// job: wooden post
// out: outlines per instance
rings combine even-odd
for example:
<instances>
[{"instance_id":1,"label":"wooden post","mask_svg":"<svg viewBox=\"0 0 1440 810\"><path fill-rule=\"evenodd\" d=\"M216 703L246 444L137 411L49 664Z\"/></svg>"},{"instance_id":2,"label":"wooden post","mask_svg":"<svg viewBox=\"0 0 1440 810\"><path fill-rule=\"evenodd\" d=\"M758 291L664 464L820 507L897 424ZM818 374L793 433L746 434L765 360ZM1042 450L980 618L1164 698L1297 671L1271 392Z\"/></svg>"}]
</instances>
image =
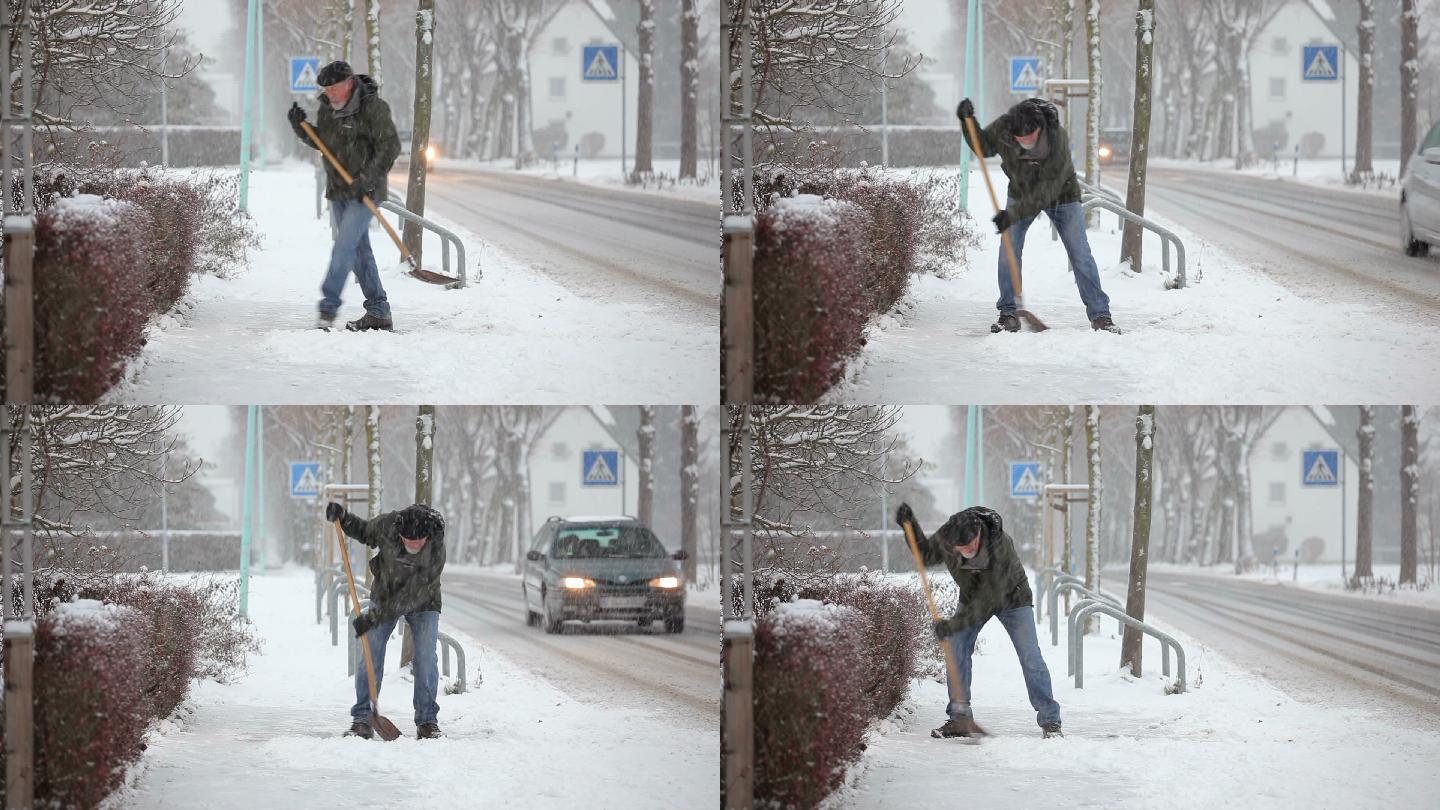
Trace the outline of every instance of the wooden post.
<instances>
[{"instance_id":1,"label":"wooden post","mask_svg":"<svg viewBox=\"0 0 1440 810\"><path fill-rule=\"evenodd\" d=\"M724 774L727 810L750 810L753 804L754 772L753 677L754 626L752 621L731 620L724 623L724 694L725 728Z\"/></svg>"},{"instance_id":2,"label":"wooden post","mask_svg":"<svg viewBox=\"0 0 1440 810\"><path fill-rule=\"evenodd\" d=\"M34 367L34 322L33 281L34 217L8 216L4 221L5 285L6 400L10 403L29 404L33 401Z\"/></svg>"},{"instance_id":3,"label":"wooden post","mask_svg":"<svg viewBox=\"0 0 1440 810\"><path fill-rule=\"evenodd\" d=\"M6 808L31 808L34 803L34 747L33 702L34 620L11 620L5 622L3 643L5 656L4 687L6 713L5 726L6 779Z\"/></svg>"},{"instance_id":4,"label":"wooden post","mask_svg":"<svg viewBox=\"0 0 1440 810\"><path fill-rule=\"evenodd\" d=\"M725 217L723 230L724 286L726 356L724 374L724 400L731 403L748 404L752 401L754 366L753 267L754 237L754 217L747 215L732 215Z\"/></svg>"}]
</instances>

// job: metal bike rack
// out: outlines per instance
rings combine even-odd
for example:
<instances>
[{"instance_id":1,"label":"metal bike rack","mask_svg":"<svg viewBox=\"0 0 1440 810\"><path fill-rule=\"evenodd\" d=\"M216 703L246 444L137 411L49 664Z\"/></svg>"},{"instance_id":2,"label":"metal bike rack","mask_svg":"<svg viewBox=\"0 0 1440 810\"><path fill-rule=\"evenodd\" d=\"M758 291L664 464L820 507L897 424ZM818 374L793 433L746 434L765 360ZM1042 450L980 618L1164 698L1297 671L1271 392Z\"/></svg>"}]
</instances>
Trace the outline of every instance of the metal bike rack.
<instances>
[{"instance_id":1,"label":"metal bike rack","mask_svg":"<svg viewBox=\"0 0 1440 810\"><path fill-rule=\"evenodd\" d=\"M1085 587L1083 580L1077 576L1066 574L1053 575L1052 582L1047 593L1047 608L1049 612L1052 641L1052 646L1058 646L1058 598L1061 590L1072 590L1078 592L1082 595L1106 601L1117 606L1121 604L1117 597L1102 591L1095 591ZM1071 614L1073 618L1073 607Z\"/></svg>"},{"instance_id":2,"label":"metal bike rack","mask_svg":"<svg viewBox=\"0 0 1440 810\"><path fill-rule=\"evenodd\" d=\"M346 581L337 579L331 588L328 603L330 614L330 627L332 638L332 646L338 646L338 635L339 617L338 602L343 592L349 588ZM357 583L355 587L358 595L363 599L368 599L369 592L365 585Z\"/></svg>"},{"instance_id":3,"label":"metal bike rack","mask_svg":"<svg viewBox=\"0 0 1440 810\"><path fill-rule=\"evenodd\" d=\"M316 572L315 578L316 586L315 612L316 616L316 623L320 623L322 619L322 605L325 595L333 587L334 579L339 573L339 569L323 569ZM322 580L330 579L328 583L322 584Z\"/></svg>"},{"instance_id":4,"label":"metal bike rack","mask_svg":"<svg viewBox=\"0 0 1440 810\"><path fill-rule=\"evenodd\" d=\"M458 687L457 692L462 693L467 691L466 660L464 649L454 638L443 632L439 632L438 637L441 650L441 674L448 677L450 673L450 649L454 649L458 669L457 676ZM477 679L483 682L483 677L479 677L477 672Z\"/></svg>"},{"instance_id":5,"label":"metal bike rack","mask_svg":"<svg viewBox=\"0 0 1440 810\"><path fill-rule=\"evenodd\" d=\"M1047 594L1052 578L1065 573L1059 566L1050 566L1036 571L1032 593L1035 603L1036 622L1038 624L1042 617L1042 594Z\"/></svg>"},{"instance_id":6,"label":"metal bike rack","mask_svg":"<svg viewBox=\"0 0 1440 810\"><path fill-rule=\"evenodd\" d=\"M396 192L391 191L387 200L379 203L379 207L396 214L399 220L407 220L416 223L440 236L442 245L442 271L446 276L450 275L450 244L454 244L458 261L458 282L445 285L447 289L467 287L467 269L465 248L463 243L453 232L422 216L416 214L405 208L403 199ZM483 278L483 269L477 264L477 278Z\"/></svg>"},{"instance_id":7,"label":"metal bike rack","mask_svg":"<svg viewBox=\"0 0 1440 810\"><path fill-rule=\"evenodd\" d=\"M1164 274L1169 278L1170 272L1170 255L1169 246L1173 241L1177 254L1177 269L1171 289L1185 288L1187 279L1186 256L1183 242L1172 232L1149 219L1129 211L1123 204L1104 196L1092 196L1082 203L1082 214L1087 214L1092 208L1099 207L1112 212L1123 219L1136 223L1160 236L1162 243L1162 266Z\"/></svg>"},{"instance_id":8,"label":"metal bike rack","mask_svg":"<svg viewBox=\"0 0 1440 810\"><path fill-rule=\"evenodd\" d=\"M1162 649L1162 675L1168 677L1170 673L1168 649L1173 646L1176 652L1177 670L1174 692L1178 693L1186 691L1186 675L1185 656L1183 648L1173 637L1144 622L1132 617L1113 605L1087 598L1082 600L1075 605L1071 615L1070 632L1070 653L1076 689L1083 688L1083 646L1084 634L1078 629L1092 613L1104 613L1113 617L1122 624L1132 627L1160 640Z\"/></svg>"}]
</instances>

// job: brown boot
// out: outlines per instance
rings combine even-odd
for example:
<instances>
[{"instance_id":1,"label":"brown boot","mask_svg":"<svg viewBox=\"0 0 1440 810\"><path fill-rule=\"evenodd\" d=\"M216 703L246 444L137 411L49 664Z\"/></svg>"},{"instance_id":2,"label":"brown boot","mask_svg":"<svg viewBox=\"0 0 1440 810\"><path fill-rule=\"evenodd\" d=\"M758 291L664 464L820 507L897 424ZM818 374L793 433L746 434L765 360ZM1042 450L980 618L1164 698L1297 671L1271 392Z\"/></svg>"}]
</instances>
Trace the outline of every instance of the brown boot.
<instances>
[{"instance_id":1,"label":"brown boot","mask_svg":"<svg viewBox=\"0 0 1440 810\"><path fill-rule=\"evenodd\" d=\"M985 732L976 724L971 716L961 715L949 719L945 724L931 732L931 736L935 738L976 737L984 736Z\"/></svg>"}]
</instances>

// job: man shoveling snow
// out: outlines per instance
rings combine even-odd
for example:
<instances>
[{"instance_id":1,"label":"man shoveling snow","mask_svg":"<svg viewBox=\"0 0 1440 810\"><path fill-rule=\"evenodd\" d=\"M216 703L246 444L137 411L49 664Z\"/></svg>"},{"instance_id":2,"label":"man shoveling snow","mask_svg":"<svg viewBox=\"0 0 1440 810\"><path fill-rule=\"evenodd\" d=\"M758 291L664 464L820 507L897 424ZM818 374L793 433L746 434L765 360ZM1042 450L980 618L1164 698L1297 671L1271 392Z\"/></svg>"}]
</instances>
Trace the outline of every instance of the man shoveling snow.
<instances>
[{"instance_id":1,"label":"man shoveling snow","mask_svg":"<svg viewBox=\"0 0 1440 810\"><path fill-rule=\"evenodd\" d=\"M896 513L896 523L911 525L926 566L944 562L958 586L960 600L954 616L934 622L935 636L952 649L962 686L958 693L952 683L949 693L962 697L947 704L948 721L931 733L938 738L978 736L983 733L974 722L971 706L972 656L979 633L991 617L998 617L1010 636L1020 662L1030 701L1045 737L1061 736L1060 706L1053 697L1051 679L1037 640L1031 588L1011 538L1004 532L1000 514L984 507L971 507L951 516L947 522L927 539L908 504L902 503Z\"/></svg>"},{"instance_id":2,"label":"man shoveling snow","mask_svg":"<svg viewBox=\"0 0 1440 810\"><path fill-rule=\"evenodd\" d=\"M1021 101L989 125L978 129L980 146L987 155L999 154L1008 183L1006 207L992 219L999 234L1009 230L1018 262L1023 250L1025 234L1042 210L1055 225L1066 250L1075 281L1093 329L1120 333L1111 317L1108 297L1100 285L1099 273L1086 236L1079 184L1069 151L1069 139L1054 105L1042 99L1033 98ZM999 258L999 318L990 330L1014 332L1020 329L1014 288L1006 252L1002 251ZM956 111L963 127L976 113L969 98L962 100Z\"/></svg>"},{"instance_id":3,"label":"man shoveling snow","mask_svg":"<svg viewBox=\"0 0 1440 810\"><path fill-rule=\"evenodd\" d=\"M330 502L326 508L326 519L332 523L338 520L345 534L379 551L368 563L372 578L368 605L352 622L356 636L367 638L376 676L375 691L381 687L386 644L399 618L405 618L413 638L414 716L418 739L439 738L437 693L439 682L437 651L441 590L440 576L445 564L444 521L440 514L428 506L417 504L367 520L349 513L340 503ZM355 685L357 700L351 711L353 723L346 735L370 739L374 732L369 720L372 710L367 667L357 667Z\"/></svg>"},{"instance_id":4,"label":"man shoveling snow","mask_svg":"<svg viewBox=\"0 0 1440 810\"><path fill-rule=\"evenodd\" d=\"M318 327L327 330L333 326L341 303L340 295L352 269L364 295L365 316L346 324L347 330L393 329L391 311L367 233L372 215L362 198L384 201L387 197L387 176L400 152L399 138L387 103L378 96L378 83L368 75L355 75L348 62L334 61L320 70L316 82L322 87L321 102L314 127L322 141L353 176L348 184L334 166L326 163L326 197L330 203L335 239L319 305ZM312 149L319 149L301 126L308 116L296 102L286 115L297 137Z\"/></svg>"}]
</instances>

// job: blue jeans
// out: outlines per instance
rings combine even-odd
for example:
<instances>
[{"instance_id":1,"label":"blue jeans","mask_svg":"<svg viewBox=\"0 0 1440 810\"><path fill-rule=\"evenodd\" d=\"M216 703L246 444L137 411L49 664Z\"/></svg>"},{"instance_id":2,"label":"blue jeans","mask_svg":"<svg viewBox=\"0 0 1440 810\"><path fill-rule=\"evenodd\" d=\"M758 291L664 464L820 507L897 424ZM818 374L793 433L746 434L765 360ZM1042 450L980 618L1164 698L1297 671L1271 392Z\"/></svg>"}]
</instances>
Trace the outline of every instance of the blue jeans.
<instances>
[{"instance_id":1,"label":"blue jeans","mask_svg":"<svg viewBox=\"0 0 1440 810\"><path fill-rule=\"evenodd\" d=\"M437 722L439 708L436 701L439 679L437 652L439 611L418 611L403 616L413 636L414 697L413 702L415 725ZM399 619L392 619L373 628L366 634L375 666L377 695L383 682L383 667L387 642ZM350 713L355 720L367 720L371 711L367 670L362 659L356 671L355 684L357 700Z\"/></svg>"},{"instance_id":2,"label":"blue jeans","mask_svg":"<svg viewBox=\"0 0 1440 810\"><path fill-rule=\"evenodd\" d=\"M996 613L1010 636L1019 658L1031 705L1037 712L1037 724L1041 726L1061 722L1060 707L1053 697L1051 679L1037 640L1034 612L1030 605ZM952 717L971 715L972 657L978 635L988 619L950 636L947 640L956 661L963 687L964 701L950 701L947 705L947 714ZM952 695L954 691L953 683L947 683Z\"/></svg>"},{"instance_id":3,"label":"blue jeans","mask_svg":"<svg viewBox=\"0 0 1440 810\"><path fill-rule=\"evenodd\" d=\"M1084 228L1084 219L1080 203L1064 203L1043 210L1055 225L1067 253L1076 284L1090 320L1110 315L1108 297L1101 287L1097 266L1092 254ZM998 264L998 277L1000 293L996 308L1003 314L1015 314L1016 306L1007 253L1001 246ZM1023 265L1023 250L1026 233L1038 215L1015 221L1009 229L1017 260L1022 267L1016 270L1018 276ZM1007 200L1007 206L1014 205L1014 200Z\"/></svg>"},{"instance_id":4,"label":"blue jeans","mask_svg":"<svg viewBox=\"0 0 1440 810\"><path fill-rule=\"evenodd\" d=\"M340 295L352 270L358 281L365 298L364 307L366 311L378 317L390 318L390 309L368 237L368 226L373 216L363 202L357 199L330 200L332 225L336 234L329 266L321 288L322 298L319 303L319 312L334 316L342 305Z\"/></svg>"}]
</instances>

